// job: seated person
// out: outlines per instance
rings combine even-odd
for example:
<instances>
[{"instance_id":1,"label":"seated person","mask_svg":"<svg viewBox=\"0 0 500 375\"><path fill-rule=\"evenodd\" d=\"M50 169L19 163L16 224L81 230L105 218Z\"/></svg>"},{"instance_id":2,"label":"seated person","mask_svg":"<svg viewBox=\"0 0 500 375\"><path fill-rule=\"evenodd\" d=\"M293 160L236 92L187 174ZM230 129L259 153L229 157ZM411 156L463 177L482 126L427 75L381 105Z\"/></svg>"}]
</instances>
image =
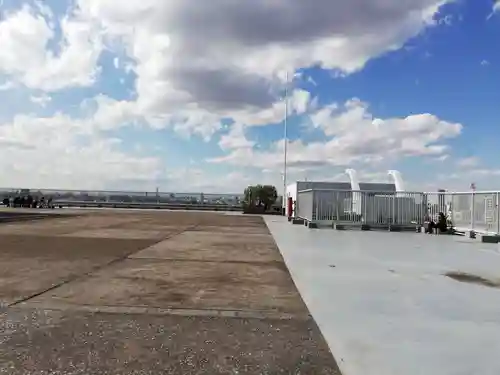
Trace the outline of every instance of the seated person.
<instances>
[{"instance_id":1,"label":"seated person","mask_svg":"<svg viewBox=\"0 0 500 375\"><path fill-rule=\"evenodd\" d=\"M447 227L447 219L443 212L440 212L438 217L438 221L436 225L436 229L438 230L438 233L446 233L448 228Z\"/></svg>"},{"instance_id":2,"label":"seated person","mask_svg":"<svg viewBox=\"0 0 500 375\"><path fill-rule=\"evenodd\" d=\"M434 229L436 228L436 224L430 216L428 216L425 220L424 225L425 233L431 234L434 233Z\"/></svg>"}]
</instances>

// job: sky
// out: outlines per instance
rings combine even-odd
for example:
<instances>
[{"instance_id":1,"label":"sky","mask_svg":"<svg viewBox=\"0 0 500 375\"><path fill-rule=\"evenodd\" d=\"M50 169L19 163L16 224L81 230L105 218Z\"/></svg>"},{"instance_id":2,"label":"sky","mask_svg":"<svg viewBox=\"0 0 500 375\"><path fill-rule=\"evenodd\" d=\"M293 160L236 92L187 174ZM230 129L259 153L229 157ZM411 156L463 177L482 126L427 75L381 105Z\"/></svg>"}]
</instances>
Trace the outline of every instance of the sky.
<instances>
[{"instance_id":1,"label":"sky","mask_svg":"<svg viewBox=\"0 0 500 375\"><path fill-rule=\"evenodd\" d=\"M348 181L345 168L357 169L361 182L389 182L388 169L400 170L408 190L433 190L440 188L466 192L474 182L478 190L500 190L500 92L500 2L489 0L247 0L124 0L0 0L0 187L130 190L153 191L239 193L250 184L271 184L283 187L285 120L287 124L287 180Z\"/></svg>"}]
</instances>

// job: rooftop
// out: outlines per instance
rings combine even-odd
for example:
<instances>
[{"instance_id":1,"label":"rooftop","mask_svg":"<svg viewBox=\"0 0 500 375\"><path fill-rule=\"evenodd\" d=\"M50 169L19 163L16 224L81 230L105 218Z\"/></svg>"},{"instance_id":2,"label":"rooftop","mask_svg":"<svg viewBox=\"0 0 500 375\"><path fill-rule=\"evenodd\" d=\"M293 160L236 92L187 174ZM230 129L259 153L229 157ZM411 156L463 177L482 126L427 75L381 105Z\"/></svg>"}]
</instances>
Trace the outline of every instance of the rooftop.
<instances>
[{"instance_id":1,"label":"rooftop","mask_svg":"<svg viewBox=\"0 0 500 375\"><path fill-rule=\"evenodd\" d=\"M244 374L274 373L339 374L338 369L326 343L294 285L281 256L262 218L218 213L121 210L55 210L60 216L40 217L49 212L37 210L38 216L35 221L12 220L12 210L0 210L0 218L8 218L0 226L0 372L14 375L31 373L98 374ZM24 214L29 211L19 209L15 211Z\"/></svg>"},{"instance_id":2,"label":"rooftop","mask_svg":"<svg viewBox=\"0 0 500 375\"><path fill-rule=\"evenodd\" d=\"M17 374L59 371L68 374L155 374L162 373L203 374L212 372L245 374L280 373L367 375L468 374L497 375L500 371L500 314L500 253L497 244L486 244L463 237L402 233L317 230L291 224L281 217L262 217L223 213L140 210L37 210L36 220L26 221L29 210L0 210L0 316L0 371ZM20 213L15 222L12 212Z\"/></svg>"},{"instance_id":3,"label":"rooftop","mask_svg":"<svg viewBox=\"0 0 500 375\"><path fill-rule=\"evenodd\" d=\"M496 375L500 373L500 288L500 254L497 244L486 244L463 237L405 233L342 231L327 229L312 230L300 225L292 225L281 218L266 218L266 222L278 245L297 287L315 319L336 358L343 375L402 375L433 374L446 375L469 374Z\"/></svg>"}]
</instances>

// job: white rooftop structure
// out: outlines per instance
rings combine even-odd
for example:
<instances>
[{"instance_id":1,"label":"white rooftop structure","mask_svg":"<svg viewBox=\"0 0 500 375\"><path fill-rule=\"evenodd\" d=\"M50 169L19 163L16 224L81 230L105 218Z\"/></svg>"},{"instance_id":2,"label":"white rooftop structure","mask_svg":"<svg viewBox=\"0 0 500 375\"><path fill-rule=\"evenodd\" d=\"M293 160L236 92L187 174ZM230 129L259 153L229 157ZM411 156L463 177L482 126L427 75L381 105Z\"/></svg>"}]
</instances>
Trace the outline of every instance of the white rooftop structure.
<instances>
[{"instance_id":1,"label":"white rooftop structure","mask_svg":"<svg viewBox=\"0 0 500 375\"><path fill-rule=\"evenodd\" d=\"M302 190L312 189L339 190L354 190L388 192L404 192L404 185L401 174L399 171L394 170L388 171L388 176L392 177L393 182L360 182L358 176L357 171L353 169L346 169L345 173L349 179L349 182L336 182L314 181L297 181L287 186L287 197L291 197L295 201L297 198L297 193ZM282 206L286 208L286 199Z\"/></svg>"}]
</instances>

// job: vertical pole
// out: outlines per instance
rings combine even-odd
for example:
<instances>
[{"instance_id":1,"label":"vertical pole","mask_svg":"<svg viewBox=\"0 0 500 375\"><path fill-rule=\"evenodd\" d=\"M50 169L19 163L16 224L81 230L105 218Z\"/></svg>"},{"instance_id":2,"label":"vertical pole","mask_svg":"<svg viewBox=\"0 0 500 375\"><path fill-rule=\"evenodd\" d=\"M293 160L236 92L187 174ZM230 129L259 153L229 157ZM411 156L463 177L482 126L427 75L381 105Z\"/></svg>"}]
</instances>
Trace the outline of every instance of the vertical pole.
<instances>
[{"instance_id":1,"label":"vertical pole","mask_svg":"<svg viewBox=\"0 0 500 375\"><path fill-rule=\"evenodd\" d=\"M475 227L475 193L476 192L472 191L472 195L471 210L471 230L474 231Z\"/></svg>"},{"instance_id":2,"label":"vertical pole","mask_svg":"<svg viewBox=\"0 0 500 375\"><path fill-rule=\"evenodd\" d=\"M313 190L311 191L312 195L312 209L311 220L313 223L316 222L317 217L317 213L318 209L317 206L315 190Z\"/></svg>"},{"instance_id":3,"label":"vertical pole","mask_svg":"<svg viewBox=\"0 0 500 375\"><path fill-rule=\"evenodd\" d=\"M395 226L396 220L395 209L396 199L395 201L396 194L395 192L392 196L392 210L391 217L392 215L391 222L391 227L394 226Z\"/></svg>"},{"instance_id":4,"label":"vertical pole","mask_svg":"<svg viewBox=\"0 0 500 375\"><path fill-rule=\"evenodd\" d=\"M283 169L284 167L283 174L283 195L284 208L284 213L286 216L287 206L287 168L287 145L288 141L287 136L287 128L288 106L288 71L286 71L285 94L285 106L284 129L284 162Z\"/></svg>"},{"instance_id":5,"label":"vertical pole","mask_svg":"<svg viewBox=\"0 0 500 375\"><path fill-rule=\"evenodd\" d=\"M363 224L367 225L372 224L368 222L367 213L367 205L371 199L371 196L365 192L363 194L362 201L361 206L362 204L362 224Z\"/></svg>"},{"instance_id":6,"label":"vertical pole","mask_svg":"<svg viewBox=\"0 0 500 375\"><path fill-rule=\"evenodd\" d=\"M500 208L499 201L500 195L499 197L499 192L496 192L496 215L497 233L495 234L500 235Z\"/></svg>"}]
</instances>

